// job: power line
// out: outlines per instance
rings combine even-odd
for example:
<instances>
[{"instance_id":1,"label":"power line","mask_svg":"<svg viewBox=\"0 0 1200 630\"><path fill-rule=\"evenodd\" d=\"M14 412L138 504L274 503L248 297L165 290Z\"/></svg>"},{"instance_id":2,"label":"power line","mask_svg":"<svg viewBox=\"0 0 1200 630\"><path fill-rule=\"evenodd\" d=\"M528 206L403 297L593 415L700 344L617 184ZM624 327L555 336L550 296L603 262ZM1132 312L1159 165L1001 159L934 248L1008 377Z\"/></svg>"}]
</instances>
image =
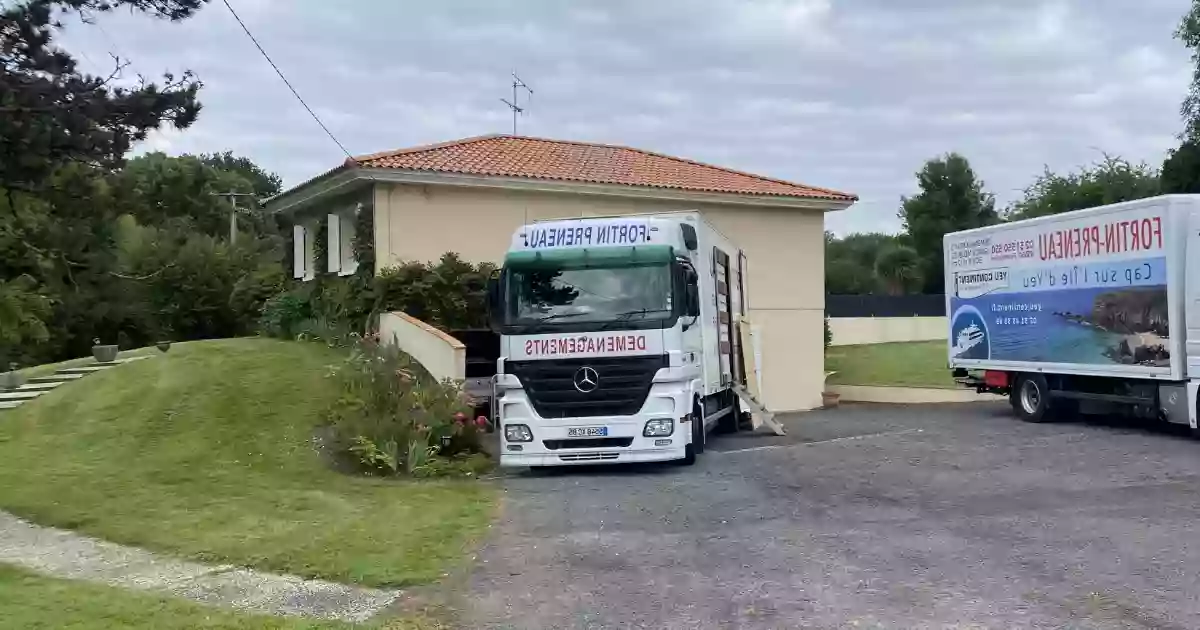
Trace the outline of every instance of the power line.
<instances>
[{"instance_id":1,"label":"power line","mask_svg":"<svg viewBox=\"0 0 1200 630\"><path fill-rule=\"evenodd\" d=\"M353 156L320 119L310 106L303 99L281 70L270 57L233 8L228 0L223 0L224 4L252 42L297 99L321 128L349 159L354 160Z\"/></svg>"}]
</instances>

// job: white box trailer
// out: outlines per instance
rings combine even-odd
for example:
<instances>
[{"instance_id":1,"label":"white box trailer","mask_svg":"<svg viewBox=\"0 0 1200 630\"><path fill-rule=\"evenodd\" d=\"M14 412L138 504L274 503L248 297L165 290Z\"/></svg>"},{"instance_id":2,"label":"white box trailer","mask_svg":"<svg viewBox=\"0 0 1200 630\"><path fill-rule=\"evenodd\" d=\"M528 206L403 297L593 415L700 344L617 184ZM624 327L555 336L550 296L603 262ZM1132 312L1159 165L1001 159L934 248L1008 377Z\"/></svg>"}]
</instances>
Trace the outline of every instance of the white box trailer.
<instances>
[{"instance_id":1,"label":"white box trailer","mask_svg":"<svg viewBox=\"0 0 1200 630\"><path fill-rule=\"evenodd\" d=\"M1019 417L1038 422L1059 413L1106 413L1116 409L1197 427L1197 386L1200 382L1200 195L1168 195L947 234L944 238L944 252L949 364L959 382L980 391L1007 395Z\"/></svg>"}]
</instances>

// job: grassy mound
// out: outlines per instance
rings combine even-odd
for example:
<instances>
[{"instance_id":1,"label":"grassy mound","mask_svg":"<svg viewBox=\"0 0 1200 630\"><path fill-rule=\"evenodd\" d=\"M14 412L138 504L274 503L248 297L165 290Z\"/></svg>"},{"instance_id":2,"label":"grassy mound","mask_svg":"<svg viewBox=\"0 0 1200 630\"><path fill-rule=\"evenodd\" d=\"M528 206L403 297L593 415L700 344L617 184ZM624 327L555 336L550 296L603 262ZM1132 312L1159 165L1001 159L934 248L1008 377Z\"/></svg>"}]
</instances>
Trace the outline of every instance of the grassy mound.
<instances>
[{"instance_id":1,"label":"grassy mound","mask_svg":"<svg viewBox=\"0 0 1200 630\"><path fill-rule=\"evenodd\" d=\"M341 355L318 344L257 339L237 339L177 344L165 355L115 368L63 386L14 411L0 415L0 507L37 522L76 530L102 538L196 559L371 585L406 585L436 580L463 555L485 527L494 504L493 487L477 481L408 482L354 478L326 469L313 449L313 430L335 392L326 375Z\"/></svg>"},{"instance_id":2,"label":"grassy mound","mask_svg":"<svg viewBox=\"0 0 1200 630\"><path fill-rule=\"evenodd\" d=\"M904 386L915 387L956 388L948 366L948 353L945 341L919 341L830 347L826 352L825 365L827 371L837 371L827 382L831 384Z\"/></svg>"}]
</instances>

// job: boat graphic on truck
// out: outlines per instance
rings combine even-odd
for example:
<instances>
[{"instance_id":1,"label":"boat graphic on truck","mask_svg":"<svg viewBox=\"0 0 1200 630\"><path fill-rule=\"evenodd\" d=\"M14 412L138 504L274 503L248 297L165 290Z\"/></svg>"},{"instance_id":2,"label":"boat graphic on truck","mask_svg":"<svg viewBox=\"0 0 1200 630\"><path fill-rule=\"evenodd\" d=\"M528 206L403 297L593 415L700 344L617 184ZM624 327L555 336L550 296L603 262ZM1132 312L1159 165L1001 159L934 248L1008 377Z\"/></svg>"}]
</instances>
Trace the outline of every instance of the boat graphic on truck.
<instances>
[{"instance_id":1,"label":"boat graphic on truck","mask_svg":"<svg viewBox=\"0 0 1200 630\"><path fill-rule=\"evenodd\" d=\"M493 405L501 433L501 466L536 466L678 460L691 464L704 450L708 432L719 427L734 431L745 418L732 387L746 381L733 317L744 312L744 255L695 212L670 213L546 221L523 226L515 231L499 275L488 284L492 327L501 336Z\"/></svg>"},{"instance_id":2,"label":"boat graphic on truck","mask_svg":"<svg viewBox=\"0 0 1200 630\"><path fill-rule=\"evenodd\" d=\"M960 331L957 337L957 341L951 352L953 356L959 356L964 354L985 340L985 333L975 324L970 324Z\"/></svg>"},{"instance_id":3,"label":"boat graphic on truck","mask_svg":"<svg viewBox=\"0 0 1200 630\"><path fill-rule=\"evenodd\" d=\"M947 234L944 239L947 296L949 364L959 382L978 391L1007 395L1016 414L1027 421L1041 421L1059 415L1120 412L1197 427L1197 390L1200 385L1200 195L1167 195Z\"/></svg>"}]
</instances>

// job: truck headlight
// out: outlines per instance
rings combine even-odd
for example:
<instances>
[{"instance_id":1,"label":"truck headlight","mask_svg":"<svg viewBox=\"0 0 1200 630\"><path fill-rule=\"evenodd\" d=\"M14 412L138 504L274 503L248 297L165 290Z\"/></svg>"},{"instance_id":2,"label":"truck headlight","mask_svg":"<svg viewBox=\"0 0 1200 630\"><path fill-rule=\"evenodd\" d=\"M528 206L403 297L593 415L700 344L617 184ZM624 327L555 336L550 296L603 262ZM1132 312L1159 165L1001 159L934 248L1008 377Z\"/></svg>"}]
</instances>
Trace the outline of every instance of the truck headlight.
<instances>
[{"instance_id":1,"label":"truck headlight","mask_svg":"<svg viewBox=\"0 0 1200 630\"><path fill-rule=\"evenodd\" d=\"M673 434L674 426L674 421L670 418L664 418L662 419L652 419L646 423L643 433L643 437L656 437L669 436Z\"/></svg>"},{"instance_id":2,"label":"truck headlight","mask_svg":"<svg viewBox=\"0 0 1200 630\"><path fill-rule=\"evenodd\" d=\"M532 433L529 427L523 424L507 424L505 427L505 437L507 442L531 442L533 439Z\"/></svg>"}]
</instances>

